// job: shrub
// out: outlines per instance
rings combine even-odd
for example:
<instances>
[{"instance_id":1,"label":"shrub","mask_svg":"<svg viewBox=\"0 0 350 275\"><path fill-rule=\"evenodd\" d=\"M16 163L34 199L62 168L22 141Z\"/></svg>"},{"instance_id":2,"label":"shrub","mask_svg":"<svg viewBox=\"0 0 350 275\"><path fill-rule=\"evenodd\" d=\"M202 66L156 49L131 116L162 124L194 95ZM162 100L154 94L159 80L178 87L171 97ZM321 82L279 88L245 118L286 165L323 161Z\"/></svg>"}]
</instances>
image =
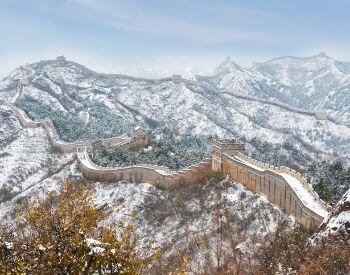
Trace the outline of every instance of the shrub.
<instances>
[{"instance_id":1,"label":"shrub","mask_svg":"<svg viewBox=\"0 0 350 275\"><path fill-rule=\"evenodd\" d=\"M50 195L45 200L28 204L19 217L14 226L2 228L0 232L0 274L95 274L99 273L120 274L132 274L143 273L156 258L159 253L151 253L147 256L139 254L136 249L138 242L132 225L127 225L120 221L117 225L120 233L116 234L112 226L99 228L97 226L105 217L104 213L97 209L92 202L92 193L85 184L74 185L66 183L61 194L57 197Z\"/></svg>"},{"instance_id":2,"label":"shrub","mask_svg":"<svg viewBox=\"0 0 350 275\"><path fill-rule=\"evenodd\" d=\"M12 188L8 186L4 185L0 190L0 203L8 201L12 199L15 195L12 191Z\"/></svg>"}]
</instances>

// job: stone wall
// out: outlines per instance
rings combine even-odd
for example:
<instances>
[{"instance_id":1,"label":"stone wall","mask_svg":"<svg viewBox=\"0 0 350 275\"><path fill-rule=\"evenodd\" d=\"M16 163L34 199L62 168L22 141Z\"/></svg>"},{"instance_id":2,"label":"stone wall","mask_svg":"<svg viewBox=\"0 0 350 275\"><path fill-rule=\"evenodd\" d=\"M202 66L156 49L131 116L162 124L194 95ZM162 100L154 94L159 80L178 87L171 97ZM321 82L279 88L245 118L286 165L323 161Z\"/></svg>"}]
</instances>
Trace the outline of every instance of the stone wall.
<instances>
[{"instance_id":1,"label":"stone wall","mask_svg":"<svg viewBox=\"0 0 350 275\"><path fill-rule=\"evenodd\" d=\"M220 143L216 142L213 147L213 157L212 162L213 170L220 171L229 175L234 180L239 182L252 191L266 196L270 202L288 214L294 217L296 221L308 229L313 229L319 226L322 222L324 218L324 213L327 213L328 206L319 197L301 174L287 167L274 167L252 159L238 151L234 152L226 153ZM293 187L282 175L290 175L293 179L297 180L300 185L299 187L304 189L311 197L314 203L321 211L316 212L305 204L299 193L298 195Z\"/></svg>"},{"instance_id":2,"label":"stone wall","mask_svg":"<svg viewBox=\"0 0 350 275\"><path fill-rule=\"evenodd\" d=\"M86 147L90 148L94 146L94 144L100 144L113 147L116 146L132 144L134 142L140 142L137 140L133 140L128 137L114 137L106 139L100 140L87 141L79 142L74 142L70 143L68 142L62 141L57 133L55 128L51 120L47 119L36 121L31 120L26 114L25 112L10 103L6 103L6 104L18 118L22 126L31 128L42 127L45 131L53 147L58 150L64 153L75 153L77 149L81 149Z\"/></svg>"},{"instance_id":3,"label":"stone wall","mask_svg":"<svg viewBox=\"0 0 350 275\"><path fill-rule=\"evenodd\" d=\"M130 138L118 137L96 141L69 143L61 141L51 120L47 119L39 121L33 121L27 117L25 113L11 104L7 103L24 127L43 127L54 147L65 153L77 152L77 162L84 177L89 180L109 182L116 182L124 179L133 182L146 182L166 188L174 187L180 184L190 184L210 175L214 171L226 173L234 180L239 182L252 191L266 196L270 202L288 214L294 217L296 221L308 229L314 229L321 224L329 207L323 202L301 174L287 167L274 167L250 158L245 155L244 145L231 140L214 141L212 158L208 159L179 171L173 171L166 167L153 165L138 165L126 167L118 167L108 168L98 166L92 162L88 156L87 149L100 144L107 146L123 146L132 144L145 145L148 141L140 130ZM310 195L318 210L311 209L291 184L285 179L284 175L288 175L298 182L298 186Z\"/></svg>"},{"instance_id":4,"label":"stone wall","mask_svg":"<svg viewBox=\"0 0 350 275\"><path fill-rule=\"evenodd\" d=\"M31 120L22 110L16 107L12 103L7 103L11 110L16 115L23 127L35 128L40 127L44 128L47 135L53 147L64 153L77 153L77 158L78 164L83 175L86 179L99 181L116 182L124 179L133 182L146 182L157 185L166 187L175 186L179 184L195 182L211 174L211 159L207 159L195 165L192 165L180 171L173 171L166 167L151 165L141 165L126 167L118 167L112 168L100 167L93 163L88 157L87 150L100 145L118 147L129 146L146 146L149 142L148 138L141 128L136 129L131 135L131 137L116 137L95 141L78 142L70 143L65 142L60 139L51 120L47 119L36 121Z\"/></svg>"},{"instance_id":5,"label":"stone wall","mask_svg":"<svg viewBox=\"0 0 350 275\"><path fill-rule=\"evenodd\" d=\"M197 181L210 175L212 171L211 166L211 159L207 159L195 165L192 165L180 171L173 171L166 167L154 165L144 165L146 164L123 167L119 167L107 168L98 166L91 161L89 157L86 149L80 149L77 153L77 159L80 170L85 178L89 180L109 182L116 182L122 180L126 180L137 183L144 182L167 188L176 186L180 184L189 184Z\"/></svg>"}]
</instances>

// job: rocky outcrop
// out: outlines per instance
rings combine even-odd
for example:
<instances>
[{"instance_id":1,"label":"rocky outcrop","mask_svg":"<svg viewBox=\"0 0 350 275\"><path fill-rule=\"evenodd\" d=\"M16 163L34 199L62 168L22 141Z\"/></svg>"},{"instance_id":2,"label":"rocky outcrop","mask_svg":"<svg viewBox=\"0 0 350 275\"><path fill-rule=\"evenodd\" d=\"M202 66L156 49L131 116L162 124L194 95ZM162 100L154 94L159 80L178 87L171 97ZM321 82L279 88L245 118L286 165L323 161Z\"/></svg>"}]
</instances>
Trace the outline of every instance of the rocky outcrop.
<instances>
[{"instance_id":1,"label":"rocky outcrop","mask_svg":"<svg viewBox=\"0 0 350 275\"><path fill-rule=\"evenodd\" d=\"M333 209L325 220L321 225L314 237L315 240L320 240L325 239L329 237L341 238L342 239L350 240L350 188L343 196L342 198Z\"/></svg>"}]
</instances>

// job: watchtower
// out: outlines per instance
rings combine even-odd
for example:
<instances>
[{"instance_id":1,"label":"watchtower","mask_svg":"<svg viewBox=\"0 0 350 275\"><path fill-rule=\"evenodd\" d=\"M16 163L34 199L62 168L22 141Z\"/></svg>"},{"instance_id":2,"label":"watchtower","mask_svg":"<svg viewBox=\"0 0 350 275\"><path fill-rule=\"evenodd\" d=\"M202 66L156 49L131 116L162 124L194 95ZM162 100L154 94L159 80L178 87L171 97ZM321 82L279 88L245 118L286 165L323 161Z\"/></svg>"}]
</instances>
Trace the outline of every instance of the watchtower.
<instances>
[{"instance_id":1,"label":"watchtower","mask_svg":"<svg viewBox=\"0 0 350 275\"><path fill-rule=\"evenodd\" d=\"M238 143L236 140L232 139L226 139L224 140L218 140L214 141L213 145L212 154L212 170L221 172L223 170L222 167L222 162L223 154L226 154L231 156L236 154L239 153L245 154L245 145L241 143Z\"/></svg>"},{"instance_id":2,"label":"watchtower","mask_svg":"<svg viewBox=\"0 0 350 275\"><path fill-rule=\"evenodd\" d=\"M142 128L138 126L138 127L135 128L131 134L131 137L133 140L134 145L138 145L142 147L144 147L148 145L149 143L149 139L146 133Z\"/></svg>"},{"instance_id":3,"label":"watchtower","mask_svg":"<svg viewBox=\"0 0 350 275\"><path fill-rule=\"evenodd\" d=\"M319 120L327 120L327 116L326 112L322 111L316 111L314 114L316 119Z\"/></svg>"},{"instance_id":4,"label":"watchtower","mask_svg":"<svg viewBox=\"0 0 350 275\"><path fill-rule=\"evenodd\" d=\"M182 76L180 75L172 75L172 82L176 84L177 84L181 83L182 79Z\"/></svg>"},{"instance_id":5,"label":"watchtower","mask_svg":"<svg viewBox=\"0 0 350 275\"><path fill-rule=\"evenodd\" d=\"M62 55L60 55L56 57L56 62L61 65L64 65L66 62L66 57Z\"/></svg>"}]
</instances>

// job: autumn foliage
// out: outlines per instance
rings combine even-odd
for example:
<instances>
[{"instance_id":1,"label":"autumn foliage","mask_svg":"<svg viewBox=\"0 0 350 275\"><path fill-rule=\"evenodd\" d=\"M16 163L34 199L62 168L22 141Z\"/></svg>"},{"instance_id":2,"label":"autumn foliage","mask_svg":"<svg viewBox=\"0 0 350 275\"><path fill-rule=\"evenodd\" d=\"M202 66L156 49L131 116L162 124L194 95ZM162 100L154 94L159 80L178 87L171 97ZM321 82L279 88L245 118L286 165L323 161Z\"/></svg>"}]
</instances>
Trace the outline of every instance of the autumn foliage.
<instances>
[{"instance_id":1,"label":"autumn foliage","mask_svg":"<svg viewBox=\"0 0 350 275\"><path fill-rule=\"evenodd\" d=\"M94 205L92 200L93 190L89 190L85 184L76 184L66 183L61 194L57 197L49 195L44 201L29 203L19 215L15 223L1 230L0 243L0 274L114 274L139 274L145 272L159 253L148 253L147 257L142 257L136 251L137 239L133 225L126 225L122 222L106 227L98 227L99 223L105 219L105 214Z\"/></svg>"},{"instance_id":2,"label":"autumn foliage","mask_svg":"<svg viewBox=\"0 0 350 275\"><path fill-rule=\"evenodd\" d=\"M276 231L267 236L262 245L254 246L254 238L249 253L243 253L238 245L248 238L244 230L237 236L232 235L232 224L224 222L223 216L225 212L217 211L217 221L213 223L214 235L199 234L188 239L187 248L183 251L179 250L179 256L174 259L161 258L160 253L143 247L140 255L140 245L134 227L120 220L118 223L106 225L106 214L92 203L94 191L86 184L79 183L75 184L65 183L59 196L49 195L44 200L27 204L12 224L0 229L0 274L219 274L350 274L350 251L348 238L329 238L320 243L310 244L311 232L307 232L299 227L292 227L286 223L280 224ZM194 251L198 251L197 258Z\"/></svg>"}]
</instances>

